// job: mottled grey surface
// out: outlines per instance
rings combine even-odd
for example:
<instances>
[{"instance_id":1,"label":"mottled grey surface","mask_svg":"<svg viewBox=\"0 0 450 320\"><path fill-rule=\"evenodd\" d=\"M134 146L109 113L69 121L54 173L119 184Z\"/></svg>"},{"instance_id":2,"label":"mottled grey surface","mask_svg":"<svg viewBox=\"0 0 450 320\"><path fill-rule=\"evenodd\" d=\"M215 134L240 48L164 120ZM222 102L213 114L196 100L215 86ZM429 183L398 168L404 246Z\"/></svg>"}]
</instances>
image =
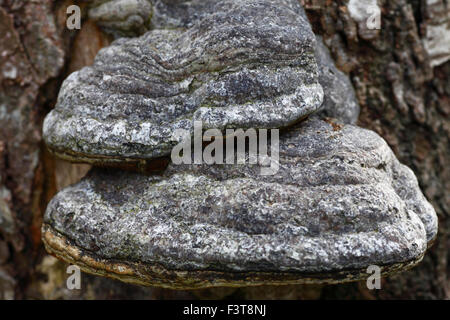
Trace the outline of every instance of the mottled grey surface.
<instances>
[{"instance_id":1,"label":"mottled grey surface","mask_svg":"<svg viewBox=\"0 0 450 320\"><path fill-rule=\"evenodd\" d=\"M323 88L324 92L324 99L321 114L331 117L339 119L345 123L352 124L356 124L359 115L360 109L351 81L347 75L338 69L337 69L328 49L323 42L322 37L318 36L316 38L316 58L319 70L319 81Z\"/></svg>"},{"instance_id":2,"label":"mottled grey surface","mask_svg":"<svg viewBox=\"0 0 450 320\"><path fill-rule=\"evenodd\" d=\"M49 204L45 216L44 225L67 238L77 247L97 257L109 260L161 266L168 270L239 272L292 272L302 274L361 270L372 264L389 265L406 263L421 258L437 231L437 219L434 210L421 193L414 175L410 169L400 164L384 141L376 133L350 125L330 124L315 117L283 133L280 140L280 170L274 176L261 176L259 165L170 165L162 175L147 176L119 171L104 171L97 168L79 183L60 192Z\"/></svg>"},{"instance_id":3,"label":"mottled grey surface","mask_svg":"<svg viewBox=\"0 0 450 320\"><path fill-rule=\"evenodd\" d=\"M109 33L110 33L117 37L124 36L136 36L144 33L150 29L150 24L153 13L152 1L148 0L95 0L92 4L88 12L89 17L95 21Z\"/></svg>"},{"instance_id":4,"label":"mottled grey surface","mask_svg":"<svg viewBox=\"0 0 450 320\"><path fill-rule=\"evenodd\" d=\"M103 5L96 7L90 11L91 16L102 26L107 28L109 32L117 36L130 34L133 30L135 35L141 35L150 29L179 28L185 28L192 27L193 23L214 12L214 5L218 0L178 1L122 0L103 1ZM322 105L322 114L338 119L350 124L356 124L360 109L355 93L350 80L346 74L337 69L327 47L325 46L321 37L316 36L317 43L315 54L319 69L319 82L322 86L324 91L324 101ZM151 23L144 23L142 19L135 16L151 17ZM298 13L307 21L307 17L303 10L297 8ZM286 0L283 5L290 5L291 0ZM295 4L290 7L296 8Z\"/></svg>"},{"instance_id":5,"label":"mottled grey surface","mask_svg":"<svg viewBox=\"0 0 450 320\"><path fill-rule=\"evenodd\" d=\"M106 31L116 37L131 36L138 36L152 29L164 29L189 28L193 26L197 21L217 12L217 4L225 1L221 0L90 0L89 18L93 19ZM297 13L305 16L303 11L296 0L271 0L270 2L282 6L286 6ZM251 0L240 0L235 2L254 4L259 1ZM259 2L268 2L265 0L261 0ZM266 7L265 10L273 10Z\"/></svg>"},{"instance_id":6,"label":"mottled grey surface","mask_svg":"<svg viewBox=\"0 0 450 320\"><path fill-rule=\"evenodd\" d=\"M256 0L240 1L208 1L207 13L183 28L153 30L138 38L116 40L112 45L100 51L92 67L87 67L70 75L62 85L56 107L45 119L43 131L46 144L58 154L70 154L69 158L86 161L131 158L148 159L168 155L181 138L173 135L176 129L193 130L193 120L202 120L204 128L262 128L285 127L319 109L323 99L323 91L318 81L318 70L314 55L315 38L299 4L295 1Z\"/></svg>"}]
</instances>

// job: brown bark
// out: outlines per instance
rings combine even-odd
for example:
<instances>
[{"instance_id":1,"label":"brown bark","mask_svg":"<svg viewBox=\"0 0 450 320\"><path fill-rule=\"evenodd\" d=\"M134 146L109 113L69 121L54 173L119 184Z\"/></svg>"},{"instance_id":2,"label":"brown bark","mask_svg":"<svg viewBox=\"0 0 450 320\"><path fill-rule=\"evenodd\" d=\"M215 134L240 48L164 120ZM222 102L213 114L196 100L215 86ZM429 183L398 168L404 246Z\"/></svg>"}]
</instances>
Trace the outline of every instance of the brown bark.
<instances>
[{"instance_id":1,"label":"brown bark","mask_svg":"<svg viewBox=\"0 0 450 320\"><path fill-rule=\"evenodd\" d=\"M419 266L409 272L382 280L382 290L370 291L361 283L319 287L303 286L245 288L239 289L220 288L189 292L137 287L106 279L83 274L81 290L70 291L66 287L66 265L45 254L40 239L40 223L47 203L57 190L78 180L87 170L88 166L68 164L55 159L46 152L41 139L42 119L55 102L60 84L69 73L91 63L99 49L109 44L111 39L92 22L84 19L81 31L65 29L66 8L75 1L68 0L55 2L48 0L29 1L0 0L0 290L0 298L90 299L101 298L195 298L259 298L314 299L320 298L365 299L419 298L430 299L450 298L449 262L448 255L450 240L449 196L450 184L449 162L450 62L435 64L437 57L423 45L428 27L441 23L449 23L449 2L442 0L438 3L439 8L428 6L426 0L378 0L382 13L382 30L369 30L351 18L346 5L347 1L322 1L302 0L315 32L322 35L339 68L350 75L361 106L360 126L372 129L384 137L401 161L413 169L427 198L431 201L440 218L440 232L433 247Z\"/></svg>"},{"instance_id":2,"label":"brown bark","mask_svg":"<svg viewBox=\"0 0 450 320\"><path fill-rule=\"evenodd\" d=\"M338 67L350 74L361 106L359 125L373 130L384 137L401 161L413 169L417 176L422 190L433 205L439 216L440 224L438 239L421 264L416 268L402 275L385 279L382 285L383 290L369 292L357 284L353 284L324 288L323 297L352 297L363 298L368 295L383 299L390 298L450 298L448 249L450 228L449 221L449 200L448 193L450 189L449 150L450 123L448 118L450 111L450 61L433 68L429 65L432 58L425 49L421 39L425 39L427 26L445 18L448 25L450 14L450 4L442 0L433 7L426 6L426 1L389 0L391 1L378 1L382 14L381 30L366 30L351 19L343 1L330 1L319 10L307 10L315 32L322 35L333 54Z\"/></svg>"}]
</instances>

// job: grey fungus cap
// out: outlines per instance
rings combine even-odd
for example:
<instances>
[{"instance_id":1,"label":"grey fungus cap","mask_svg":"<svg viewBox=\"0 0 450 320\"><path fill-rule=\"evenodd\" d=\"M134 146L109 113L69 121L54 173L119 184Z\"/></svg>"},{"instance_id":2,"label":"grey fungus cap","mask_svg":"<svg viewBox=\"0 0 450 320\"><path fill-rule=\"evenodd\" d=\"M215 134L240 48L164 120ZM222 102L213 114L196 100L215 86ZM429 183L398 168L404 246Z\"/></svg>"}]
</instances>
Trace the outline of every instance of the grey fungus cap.
<instances>
[{"instance_id":1,"label":"grey fungus cap","mask_svg":"<svg viewBox=\"0 0 450 320\"><path fill-rule=\"evenodd\" d=\"M92 0L88 16L116 37L142 35L135 38L120 38L99 52L94 64L70 75L62 84L56 107L44 120L44 140L53 153L67 160L122 168L148 166L156 171L149 175L96 167L80 182L59 192L48 205L42 228L43 241L48 252L91 273L137 284L179 289L270 284L333 283L361 280L369 276L367 267L377 265L385 276L408 269L420 262L437 233L437 215L421 192L413 172L399 162L384 140L374 132L356 127L359 107L349 78L337 69L321 38L315 37L304 11L297 0ZM192 133L195 120L201 120L203 129L281 128L276 174L262 176L260 164L170 164L167 156L182 138L174 133L180 128Z\"/></svg>"},{"instance_id":2,"label":"grey fungus cap","mask_svg":"<svg viewBox=\"0 0 450 320\"><path fill-rule=\"evenodd\" d=\"M136 36L146 32L150 29L153 12L152 0L90 0L91 4L88 13L89 18L93 20L107 32L116 37L125 36Z\"/></svg>"},{"instance_id":3,"label":"grey fungus cap","mask_svg":"<svg viewBox=\"0 0 450 320\"><path fill-rule=\"evenodd\" d=\"M245 286L266 284L335 283L364 279L369 276L366 271L369 265L379 265L384 275L406 270L419 262L437 234L437 218L434 210L424 197L411 170L399 163L384 140L373 132L353 126L314 117L282 132L280 139L279 171L273 176L260 176L259 165L170 165L163 173L149 176L121 171L94 169L80 182L61 191L49 204L44 218L43 237L47 250L62 259L81 266L84 271L138 284L180 289L220 286Z\"/></svg>"},{"instance_id":4,"label":"grey fungus cap","mask_svg":"<svg viewBox=\"0 0 450 320\"><path fill-rule=\"evenodd\" d=\"M360 111L360 107L352 84L348 76L336 67L328 49L320 36L316 36L316 58L319 70L319 82L322 86L324 91L324 100L321 109L320 114L333 118L338 119L348 124L356 124Z\"/></svg>"},{"instance_id":5,"label":"grey fungus cap","mask_svg":"<svg viewBox=\"0 0 450 320\"><path fill-rule=\"evenodd\" d=\"M154 29L137 38L121 38L99 52L93 65L71 74L62 85L55 109L48 114L44 122L43 131L44 140L51 151L67 160L97 164L137 163L169 155L173 147L180 142L181 137L174 135L177 129L192 131L194 120L203 121L203 128L274 128L287 127L320 109L323 99L323 91L318 79L319 74L315 57L315 37L298 1L252 0L225 0L221 1L206 1L198 15L187 21L180 28L166 28Z\"/></svg>"}]
</instances>

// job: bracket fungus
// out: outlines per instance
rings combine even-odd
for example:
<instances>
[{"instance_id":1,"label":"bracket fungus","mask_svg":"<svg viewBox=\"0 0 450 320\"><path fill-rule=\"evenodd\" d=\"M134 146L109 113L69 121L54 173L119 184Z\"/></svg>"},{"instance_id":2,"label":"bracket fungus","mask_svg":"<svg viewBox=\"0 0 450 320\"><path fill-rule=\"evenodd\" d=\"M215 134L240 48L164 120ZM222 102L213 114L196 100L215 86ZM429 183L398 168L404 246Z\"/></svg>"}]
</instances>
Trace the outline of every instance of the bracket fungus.
<instances>
[{"instance_id":1,"label":"bracket fungus","mask_svg":"<svg viewBox=\"0 0 450 320\"><path fill-rule=\"evenodd\" d=\"M319 70L319 82L322 86L324 91L324 99L321 114L330 117L338 119L348 124L356 124L359 115L360 109L354 89L348 76L341 71L336 67L328 49L323 42L322 38L318 36L316 38L316 49L315 54Z\"/></svg>"},{"instance_id":2,"label":"bracket fungus","mask_svg":"<svg viewBox=\"0 0 450 320\"><path fill-rule=\"evenodd\" d=\"M63 84L56 107L47 117L44 124L44 139L53 153L73 161L83 161L99 165L145 161L153 164L160 156L167 156L179 141L172 137L177 128L192 132L195 120L201 120L205 129L250 128L280 128L277 170L273 175L260 175L262 164L169 164L166 168L148 175L115 169L94 168L78 183L60 191L48 204L42 229L43 240L48 252L66 261L79 265L84 271L132 283L178 289L188 289L221 286L247 286L269 284L336 283L366 279L368 266L378 265L384 276L405 270L419 263L438 233L436 212L422 194L412 171L398 161L386 142L374 132L354 126L360 110L350 80L336 68L320 38L316 39L298 1L282 0L210 1L191 1L179 16L175 14L186 1L161 1L153 7L156 28L137 38L120 39L101 51L93 65L71 75Z\"/></svg>"},{"instance_id":3,"label":"bracket fungus","mask_svg":"<svg viewBox=\"0 0 450 320\"><path fill-rule=\"evenodd\" d=\"M338 130L324 120L312 118L283 133L280 138L280 168L276 176L259 175L259 165L170 165L160 176L95 169L79 183L60 192L49 204L44 221L44 240L48 251L65 260L80 265L84 270L134 283L172 288L197 288L215 286L244 286L266 284L313 283L333 283L367 278L367 266L378 265L387 274L409 268L421 260L427 247L436 235L437 223L435 212L420 191L413 173L398 162L384 140L373 132L346 124Z\"/></svg>"},{"instance_id":4,"label":"bracket fungus","mask_svg":"<svg viewBox=\"0 0 450 320\"><path fill-rule=\"evenodd\" d=\"M91 7L88 12L89 18L95 21L107 32L117 37L139 35L150 29L150 25L153 7L151 1L147 0L94 0Z\"/></svg>"},{"instance_id":5,"label":"bracket fungus","mask_svg":"<svg viewBox=\"0 0 450 320\"><path fill-rule=\"evenodd\" d=\"M133 163L169 155L173 147L181 141L174 133L179 129L193 131L193 120L203 121L203 128L275 128L288 126L318 110L323 102L323 90L318 81L318 70L315 58L315 37L305 16L298 13L302 9L296 1L252 0L246 1L229 0L225 1L209 1L212 13L202 15L187 28L151 30L139 38L121 38L99 52L93 65L70 75L62 85L56 106L45 119L43 130L45 143L52 151L61 157L71 160L104 164L122 162Z\"/></svg>"}]
</instances>

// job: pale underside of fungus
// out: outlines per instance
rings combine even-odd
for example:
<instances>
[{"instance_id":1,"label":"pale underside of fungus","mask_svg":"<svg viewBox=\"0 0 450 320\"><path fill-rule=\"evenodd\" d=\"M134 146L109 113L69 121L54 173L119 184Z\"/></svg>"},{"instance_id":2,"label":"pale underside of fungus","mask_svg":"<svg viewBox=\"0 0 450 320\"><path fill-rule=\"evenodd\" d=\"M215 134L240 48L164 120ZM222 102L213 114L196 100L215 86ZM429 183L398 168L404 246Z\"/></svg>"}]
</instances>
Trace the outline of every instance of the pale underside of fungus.
<instances>
[{"instance_id":1,"label":"pale underside of fungus","mask_svg":"<svg viewBox=\"0 0 450 320\"><path fill-rule=\"evenodd\" d=\"M174 133L179 129L193 131L193 121L203 121L203 128L279 128L288 126L320 109L323 99L323 90L318 80L319 74L315 57L316 40L308 21L298 1L290 0L277 1L273 0L224 1L194 1L198 6L198 14L189 14L179 27L156 28L137 38L121 38L99 52L93 65L71 74L62 85L56 106L45 119L43 129L44 140L51 151L65 159L100 164L135 163L169 155L173 147L181 141ZM179 5L186 1L174 1Z\"/></svg>"},{"instance_id":2,"label":"pale underside of fungus","mask_svg":"<svg viewBox=\"0 0 450 320\"><path fill-rule=\"evenodd\" d=\"M434 210L422 194L412 171L398 162L386 142L373 132L350 125L340 124L314 117L282 132L280 136L279 172L271 176L260 175L259 165L170 165L164 172L148 176L129 172L95 169L80 182L60 192L48 205L43 226L43 239L48 251L62 259L80 266L84 271L133 283L179 289L221 286L245 286L266 284L333 283L366 279L368 265L378 265L384 275L406 270L419 262L437 234L437 219Z\"/></svg>"}]
</instances>

